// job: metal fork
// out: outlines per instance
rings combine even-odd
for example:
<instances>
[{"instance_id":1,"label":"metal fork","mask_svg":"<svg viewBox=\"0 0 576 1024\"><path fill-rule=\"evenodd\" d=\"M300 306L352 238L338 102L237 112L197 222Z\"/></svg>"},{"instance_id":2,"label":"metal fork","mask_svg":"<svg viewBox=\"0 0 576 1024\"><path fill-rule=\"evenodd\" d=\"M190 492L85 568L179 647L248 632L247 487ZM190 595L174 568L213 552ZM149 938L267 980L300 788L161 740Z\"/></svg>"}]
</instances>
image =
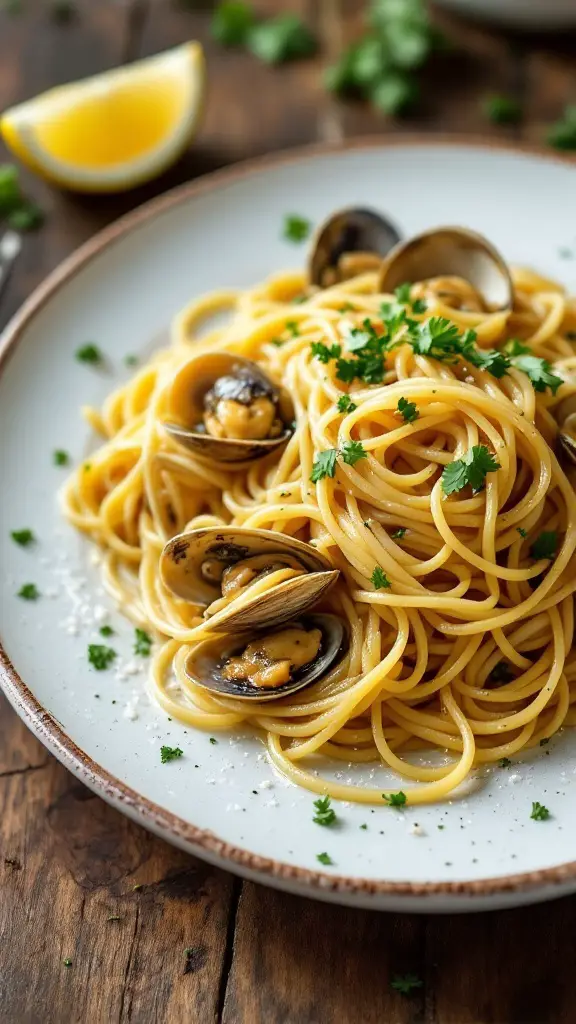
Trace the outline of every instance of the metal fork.
<instances>
[{"instance_id":1,"label":"metal fork","mask_svg":"<svg viewBox=\"0 0 576 1024\"><path fill-rule=\"evenodd\" d=\"M22 239L20 234L8 228L0 240L0 299L1 299L7 285L12 268L18 257L22 248Z\"/></svg>"}]
</instances>

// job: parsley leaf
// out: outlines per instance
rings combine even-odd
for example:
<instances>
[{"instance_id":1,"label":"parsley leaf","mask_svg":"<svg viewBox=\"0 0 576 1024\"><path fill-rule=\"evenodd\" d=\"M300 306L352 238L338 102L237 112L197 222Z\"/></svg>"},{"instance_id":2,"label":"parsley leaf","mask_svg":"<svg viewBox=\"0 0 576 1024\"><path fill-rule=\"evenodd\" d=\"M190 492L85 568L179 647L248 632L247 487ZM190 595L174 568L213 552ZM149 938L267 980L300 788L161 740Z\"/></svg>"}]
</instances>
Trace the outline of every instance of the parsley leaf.
<instances>
[{"instance_id":1,"label":"parsley leaf","mask_svg":"<svg viewBox=\"0 0 576 1024\"><path fill-rule=\"evenodd\" d=\"M411 343L415 353L438 359L442 359L451 354L460 353L461 347L458 326L446 318L438 317L432 317L417 326Z\"/></svg>"},{"instance_id":2,"label":"parsley leaf","mask_svg":"<svg viewBox=\"0 0 576 1024\"><path fill-rule=\"evenodd\" d=\"M529 347L525 345L518 339L510 339L504 344L503 350L508 356L514 357L526 354L530 354L531 351Z\"/></svg>"},{"instance_id":3,"label":"parsley leaf","mask_svg":"<svg viewBox=\"0 0 576 1024\"><path fill-rule=\"evenodd\" d=\"M342 413L350 413L356 410L357 406L350 398L349 394L343 394L338 398L337 407L338 411Z\"/></svg>"},{"instance_id":4,"label":"parsley leaf","mask_svg":"<svg viewBox=\"0 0 576 1024\"><path fill-rule=\"evenodd\" d=\"M555 558L558 541L558 537L556 531L543 531L532 544L530 548L530 554L532 558L536 560L541 559L547 559L551 560Z\"/></svg>"},{"instance_id":5,"label":"parsley leaf","mask_svg":"<svg viewBox=\"0 0 576 1024\"><path fill-rule=\"evenodd\" d=\"M23 232L35 230L42 226L44 222L44 213L38 205L30 201L23 199L18 207L7 214L6 220L8 225L12 230Z\"/></svg>"},{"instance_id":6,"label":"parsley leaf","mask_svg":"<svg viewBox=\"0 0 576 1024\"><path fill-rule=\"evenodd\" d=\"M281 14L276 17L254 25L248 33L247 44L252 53L265 63L278 64L293 60L309 57L317 51L317 43L315 37L297 14Z\"/></svg>"},{"instance_id":7,"label":"parsley leaf","mask_svg":"<svg viewBox=\"0 0 576 1024\"><path fill-rule=\"evenodd\" d=\"M286 322L285 327L292 337L300 337L300 331L298 321L291 320Z\"/></svg>"},{"instance_id":8,"label":"parsley leaf","mask_svg":"<svg viewBox=\"0 0 576 1024\"><path fill-rule=\"evenodd\" d=\"M36 600L40 597L40 593L34 583L25 583L18 592L16 596L29 601Z\"/></svg>"},{"instance_id":9,"label":"parsley leaf","mask_svg":"<svg viewBox=\"0 0 576 1024\"><path fill-rule=\"evenodd\" d=\"M376 566L371 576L371 581L375 589L387 589L391 587L391 583L380 566Z\"/></svg>"},{"instance_id":10,"label":"parsley leaf","mask_svg":"<svg viewBox=\"0 0 576 1024\"><path fill-rule=\"evenodd\" d=\"M551 366L545 359L529 355L523 355L518 357L514 361L514 365L519 369L527 374L533 385L535 391L540 392L545 392L548 386L554 396L563 382L562 378L551 373Z\"/></svg>"},{"instance_id":11,"label":"parsley leaf","mask_svg":"<svg viewBox=\"0 0 576 1024\"><path fill-rule=\"evenodd\" d=\"M414 422L420 415L415 403L409 401L402 397L399 400L397 408L397 413L402 416L403 420L408 423Z\"/></svg>"},{"instance_id":12,"label":"parsley leaf","mask_svg":"<svg viewBox=\"0 0 576 1024\"><path fill-rule=\"evenodd\" d=\"M103 360L103 355L96 345L92 343L87 343L87 344L78 349L75 354L78 361L93 365L100 364Z\"/></svg>"},{"instance_id":13,"label":"parsley leaf","mask_svg":"<svg viewBox=\"0 0 576 1024\"><path fill-rule=\"evenodd\" d=\"M500 768L506 769L510 767L512 765L512 761L507 757L503 757L498 763Z\"/></svg>"},{"instance_id":14,"label":"parsley leaf","mask_svg":"<svg viewBox=\"0 0 576 1024\"><path fill-rule=\"evenodd\" d=\"M325 852L318 854L316 858L320 863L324 865L329 866L333 865L334 863L332 859L328 853Z\"/></svg>"},{"instance_id":15,"label":"parsley leaf","mask_svg":"<svg viewBox=\"0 0 576 1024\"><path fill-rule=\"evenodd\" d=\"M318 453L314 461L310 478L312 482L316 483L325 477L334 477L336 469L336 461L338 453L337 449L328 449L328 450Z\"/></svg>"},{"instance_id":16,"label":"parsley leaf","mask_svg":"<svg viewBox=\"0 0 576 1024\"><path fill-rule=\"evenodd\" d=\"M463 338L463 345L462 349L464 357L474 366L487 371L494 377L499 379L506 375L507 371L511 364L507 354L504 352L496 350L485 350L477 348L467 339ZM475 338L474 332L466 332L473 334Z\"/></svg>"},{"instance_id":17,"label":"parsley leaf","mask_svg":"<svg viewBox=\"0 0 576 1024\"><path fill-rule=\"evenodd\" d=\"M398 793L384 794L383 792L382 796L383 800L391 807L403 807L407 802L407 798L404 792L400 791Z\"/></svg>"},{"instance_id":18,"label":"parsley leaf","mask_svg":"<svg viewBox=\"0 0 576 1024\"><path fill-rule=\"evenodd\" d=\"M23 529L19 530L11 531L11 537L15 543L23 547L25 547L31 544L36 540L32 530L28 529Z\"/></svg>"},{"instance_id":19,"label":"parsley leaf","mask_svg":"<svg viewBox=\"0 0 576 1024\"><path fill-rule=\"evenodd\" d=\"M566 105L562 118L553 124L548 134L547 139L548 143L553 147L562 150L576 150L576 105Z\"/></svg>"},{"instance_id":20,"label":"parsley leaf","mask_svg":"<svg viewBox=\"0 0 576 1024\"><path fill-rule=\"evenodd\" d=\"M442 488L446 496L459 491L470 484L474 493L482 490L485 484L486 475L499 469L500 465L486 446L482 445L475 445L461 458L454 461L445 467L442 476Z\"/></svg>"},{"instance_id":21,"label":"parsley leaf","mask_svg":"<svg viewBox=\"0 0 576 1024\"><path fill-rule=\"evenodd\" d=\"M0 217L5 217L18 207L22 199L18 177L18 171L15 165L11 164L0 164Z\"/></svg>"},{"instance_id":22,"label":"parsley leaf","mask_svg":"<svg viewBox=\"0 0 576 1024\"><path fill-rule=\"evenodd\" d=\"M550 813L547 807L537 801L532 803L532 810L530 816L531 819L538 821L544 821L550 818Z\"/></svg>"},{"instance_id":23,"label":"parsley leaf","mask_svg":"<svg viewBox=\"0 0 576 1024\"><path fill-rule=\"evenodd\" d=\"M321 363L326 364L340 356L342 350L340 344L334 344L330 346L327 346L321 342L312 342L311 347L312 356L318 359Z\"/></svg>"},{"instance_id":24,"label":"parsley leaf","mask_svg":"<svg viewBox=\"0 0 576 1024\"><path fill-rule=\"evenodd\" d=\"M179 758L183 756L182 748L163 745L160 750L161 762L163 764Z\"/></svg>"},{"instance_id":25,"label":"parsley leaf","mask_svg":"<svg viewBox=\"0 0 576 1024\"><path fill-rule=\"evenodd\" d=\"M407 528L402 527L395 530L395 531L390 534L391 539L402 539L407 532Z\"/></svg>"},{"instance_id":26,"label":"parsley leaf","mask_svg":"<svg viewBox=\"0 0 576 1024\"><path fill-rule=\"evenodd\" d=\"M524 528L520 527L516 527L517 531L522 539L527 537L527 532Z\"/></svg>"},{"instance_id":27,"label":"parsley leaf","mask_svg":"<svg viewBox=\"0 0 576 1024\"><path fill-rule=\"evenodd\" d=\"M395 975L390 982L390 987L396 991L403 995L410 995L414 990L422 987L423 983L419 977L409 973L404 975Z\"/></svg>"},{"instance_id":28,"label":"parsley leaf","mask_svg":"<svg viewBox=\"0 0 576 1024\"><path fill-rule=\"evenodd\" d=\"M114 635L114 629L109 625L104 625L100 627L99 632L102 637L109 637Z\"/></svg>"},{"instance_id":29,"label":"parsley leaf","mask_svg":"<svg viewBox=\"0 0 576 1024\"><path fill-rule=\"evenodd\" d=\"M138 356L133 354L129 354L124 357L124 362L127 367L135 367L138 363Z\"/></svg>"},{"instance_id":30,"label":"parsley leaf","mask_svg":"<svg viewBox=\"0 0 576 1024\"><path fill-rule=\"evenodd\" d=\"M305 241L310 235L312 225L309 220L296 214L287 214L284 219L283 237L287 240L297 243Z\"/></svg>"},{"instance_id":31,"label":"parsley leaf","mask_svg":"<svg viewBox=\"0 0 576 1024\"><path fill-rule=\"evenodd\" d=\"M331 798L328 796L324 796L314 801L314 806L316 810L316 813L313 818L314 823L324 826L330 826L338 820L335 812L331 806Z\"/></svg>"},{"instance_id":32,"label":"parsley leaf","mask_svg":"<svg viewBox=\"0 0 576 1024\"><path fill-rule=\"evenodd\" d=\"M364 449L362 442L351 440L344 443L340 452L343 462L351 466L355 466L356 462L367 457L368 453Z\"/></svg>"},{"instance_id":33,"label":"parsley leaf","mask_svg":"<svg viewBox=\"0 0 576 1024\"><path fill-rule=\"evenodd\" d=\"M211 25L211 33L214 39L225 46L238 46L244 44L253 25L255 20L253 11L250 5L240 0L222 0L214 12Z\"/></svg>"},{"instance_id":34,"label":"parsley leaf","mask_svg":"<svg viewBox=\"0 0 576 1024\"><path fill-rule=\"evenodd\" d=\"M134 653L145 657L150 655L152 644L152 639L147 632L137 627L135 629L135 636Z\"/></svg>"},{"instance_id":35,"label":"parsley leaf","mask_svg":"<svg viewBox=\"0 0 576 1024\"><path fill-rule=\"evenodd\" d=\"M405 282L397 287L394 292L396 300L398 303L406 305L410 304L411 298L411 285L409 282Z\"/></svg>"},{"instance_id":36,"label":"parsley leaf","mask_svg":"<svg viewBox=\"0 0 576 1024\"><path fill-rule=\"evenodd\" d=\"M486 118L495 124L516 124L522 119L522 108L519 102L512 97L502 94L494 94L484 98L482 108Z\"/></svg>"},{"instance_id":37,"label":"parsley leaf","mask_svg":"<svg viewBox=\"0 0 576 1024\"><path fill-rule=\"evenodd\" d=\"M346 383L352 383L357 377L361 377L362 363L359 359L349 360L340 357L337 362L336 378Z\"/></svg>"},{"instance_id":38,"label":"parsley leaf","mask_svg":"<svg viewBox=\"0 0 576 1024\"><path fill-rule=\"evenodd\" d=\"M107 669L117 656L116 651L111 648L104 645L96 644L90 644L88 647L88 658L89 662L96 670L101 671Z\"/></svg>"},{"instance_id":39,"label":"parsley leaf","mask_svg":"<svg viewBox=\"0 0 576 1024\"><path fill-rule=\"evenodd\" d=\"M56 466L65 466L69 464L70 460L69 453L64 450L56 450L53 454L53 461Z\"/></svg>"}]
</instances>

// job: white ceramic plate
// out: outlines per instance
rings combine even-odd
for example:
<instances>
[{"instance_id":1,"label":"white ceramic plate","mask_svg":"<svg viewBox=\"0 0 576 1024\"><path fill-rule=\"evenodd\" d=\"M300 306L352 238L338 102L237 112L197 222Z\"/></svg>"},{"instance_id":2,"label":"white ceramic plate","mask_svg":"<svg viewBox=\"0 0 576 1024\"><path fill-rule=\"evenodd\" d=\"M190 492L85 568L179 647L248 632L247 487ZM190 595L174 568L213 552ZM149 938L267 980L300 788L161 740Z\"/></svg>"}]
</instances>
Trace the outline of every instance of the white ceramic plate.
<instances>
[{"instance_id":1,"label":"white ceramic plate","mask_svg":"<svg viewBox=\"0 0 576 1024\"><path fill-rule=\"evenodd\" d=\"M149 205L105 232L71 259L31 299L6 332L0 378L0 564L1 637L5 650L3 686L20 715L56 756L94 790L142 824L193 853L265 883L322 898L376 908L436 911L496 907L543 899L576 890L576 732L564 733L536 756L480 777L470 793L444 805L400 811L340 805L341 826L329 830L312 823L313 796L276 778L258 741L239 735L210 738L170 721L144 698L144 673L95 672L87 663L87 644L98 639L94 606L109 608L122 668L131 667L132 632L102 594L88 544L60 520L54 495L66 471L53 466L52 451L66 447L77 462L95 442L78 414L82 403L98 404L126 374L124 355L136 352L145 357L174 314L190 297L217 286L252 285L273 271L302 262L306 250L282 240L281 225L286 212L297 212L317 222L341 205L374 205L392 215L405 235L439 223L463 224L486 233L511 261L531 264L576 289L576 262L561 258L560 248L576 246L570 215L576 193L576 165L539 155L470 144L402 141L393 144L365 143L339 151L311 150L220 173ZM111 368L101 373L74 360L75 349L92 339L106 352ZM30 526L40 540L33 548L21 549L10 540L9 531ZM34 581L44 596L28 603L14 596L22 583ZM160 745L181 746L185 756L170 764L160 764ZM541 823L529 819L533 799L547 804L553 817ZM323 869L315 857L326 850L335 866ZM392 778L377 770L384 791L392 785ZM373 777L365 767L358 779Z\"/></svg>"}]
</instances>

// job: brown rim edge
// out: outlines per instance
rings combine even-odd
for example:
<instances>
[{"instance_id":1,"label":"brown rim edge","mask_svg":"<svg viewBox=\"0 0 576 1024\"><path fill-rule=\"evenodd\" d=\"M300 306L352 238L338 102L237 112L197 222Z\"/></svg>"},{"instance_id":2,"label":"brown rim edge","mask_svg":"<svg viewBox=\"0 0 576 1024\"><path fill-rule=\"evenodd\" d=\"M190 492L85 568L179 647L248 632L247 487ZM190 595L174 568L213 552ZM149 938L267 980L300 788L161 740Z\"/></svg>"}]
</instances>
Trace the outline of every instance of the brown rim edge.
<instances>
[{"instance_id":1,"label":"brown rim edge","mask_svg":"<svg viewBox=\"0 0 576 1024\"><path fill-rule=\"evenodd\" d=\"M301 868L258 855L228 843L207 830L200 829L158 806L118 780L79 749L56 721L39 703L18 674L0 642L0 682L12 705L38 738L54 752L60 761L104 797L161 830L178 844L189 844L225 862L223 866L258 873L274 880L297 883L309 888L311 896L322 893L424 897L440 896L477 897L518 893L576 881L576 861L541 870L480 880L420 883L397 882L333 875ZM34 292L7 326L0 352L0 374L30 321L70 278L118 239L180 203L269 168L348 150L403 146L465 146L469 148L501 150L511 153L530 155L576 169L575 159L534 146L461 135L435 135L419 136L407 134L398 136L358 138L335 144L320 143L265 156L214 172L195 182L187 183L143 205L100 232L64 261Z\"/></svg>"}]
</instances>

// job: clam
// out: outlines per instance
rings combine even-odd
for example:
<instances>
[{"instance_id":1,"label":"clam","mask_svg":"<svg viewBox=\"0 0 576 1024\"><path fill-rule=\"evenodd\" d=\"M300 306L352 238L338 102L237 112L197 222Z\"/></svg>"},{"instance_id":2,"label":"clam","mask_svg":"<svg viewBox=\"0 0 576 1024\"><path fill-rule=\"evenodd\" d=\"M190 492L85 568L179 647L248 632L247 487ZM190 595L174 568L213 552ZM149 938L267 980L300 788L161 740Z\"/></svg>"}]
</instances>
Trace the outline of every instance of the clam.
<instances>
[{"instance_id":1,"label":"clam","mask_svg":"<svg viewBox=\"0 0 576 1024\"><path fill-rule=\"evenodd\" d=\"M400 235L392 223L383 216L369 209L350 208L339 211L322 224L316 234L309 262L309 276L311 283L320 287L329 287L337 282L371 269L379 269L383 259L400 240Z\"/></svg>"},{"instance_id":2,"label":"clam","mask_svg":"<svg viewBox=\"0 0 576 1024\"><path fill-rule=\"evenodd\" d=\"M271 630L248 630L239 634L220 636L200 643L188 655L185 665L186 676L195 684L216 693L238 699L265 701L281 698L310 685L326 674L344 654L347 646L347 633L342 620L335 615L322 613L303 616L279 623Z\"/></svg>"},{"instance_id":3,"label":"clam","mask_svg":"<svg viewBox=\"0 0 576 1024\"><path fill-rule=\"evenodd\" d=\"M174 537L165 547L160 558L160 573L165 586L179 597L205 608L218 601L217 609L208 620L215 631L232 633L271 626L280 620L297 616L313 605L334 583L340 574L311 545L269 530L218 527L194 530ZM268 591L245 602L240 609L235 610L227 605L242 593L243 588L273 571L284 568L292 569L295 575L274 586Z\"/></svg>"},{"instance_id":4,"label":"clam","mask_svg":"<svg viewBox=\"0 0 576 1024\"><path fill-rule=\"evenodd\" d=\"M509 271L503 258L491 243L481 235L468 229L448 226L426 231L398 244L390 253L385 261L380 275L379 290L386 293L392 292L404 282L413 283L440 278L459 278L469 283L482 300L486 308L493 311L512 309L514 302L513 285Z\"/></svg>"},{"instance_id":5,"label":"clam","mask_svg":"<svg viewBox=\"0 0 576 1024\"><path fill-rule=\"evenodd\" d=\"M265 456L285 444L293 432L294 412L290 398L252 361L227 352L218 352L197 356L186 363L177 373L169 390L167 402L167 417L163 425L168 434L200 458L227 465L245 464Z\"/></svg>"}]
</instances>

